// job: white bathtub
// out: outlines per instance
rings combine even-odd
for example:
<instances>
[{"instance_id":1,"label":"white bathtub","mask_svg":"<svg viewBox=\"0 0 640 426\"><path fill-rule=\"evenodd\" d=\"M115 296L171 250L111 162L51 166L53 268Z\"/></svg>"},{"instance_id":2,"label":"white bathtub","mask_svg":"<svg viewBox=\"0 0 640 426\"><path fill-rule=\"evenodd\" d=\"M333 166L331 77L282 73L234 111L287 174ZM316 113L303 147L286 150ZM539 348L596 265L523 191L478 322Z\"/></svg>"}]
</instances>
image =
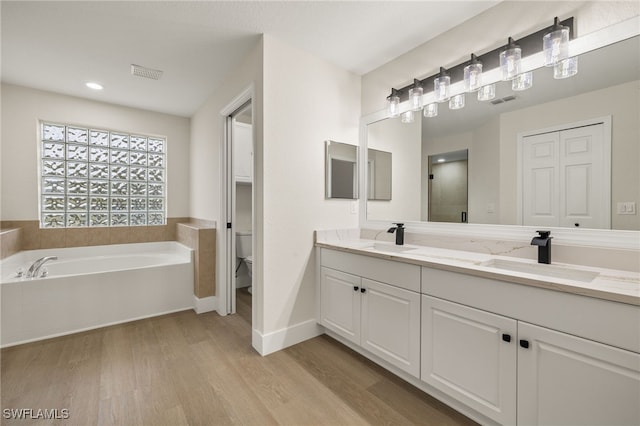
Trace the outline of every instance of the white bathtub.
<instances>
[{"instance_id":1,"label":"white bathtub","mask_svg":"<svg viewBox=\"0 0 640 426\"><path fill-rule=\"evenodd\" d=\"M37 250L20 252L0 261L1 281L0 343L5 347L158 315L194 308L193 285L193 251L176 242L160 242L72 248ZM54 255L59 259L45 263L50 275L44 278L16 278L16 269L21 266L26 272L35 259Z\"/></svg>"}]
</instances>

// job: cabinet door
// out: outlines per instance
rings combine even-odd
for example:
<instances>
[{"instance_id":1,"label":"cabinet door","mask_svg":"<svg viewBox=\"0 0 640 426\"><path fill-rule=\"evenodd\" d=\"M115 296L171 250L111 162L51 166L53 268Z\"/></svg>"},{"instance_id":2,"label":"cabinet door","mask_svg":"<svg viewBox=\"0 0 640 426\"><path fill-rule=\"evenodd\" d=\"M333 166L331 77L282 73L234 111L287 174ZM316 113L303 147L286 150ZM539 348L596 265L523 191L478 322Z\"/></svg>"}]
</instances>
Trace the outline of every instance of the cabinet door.
<instances>
[{"instance_id":1,"label":"cabinet door","mask_svg":"<svg viewBox=\"0 0 640 426\"><path fill-rule=\"evenodd\" d=\"M360 277L323 267L321 271L321 316L320 320L322 325L342 336L358 344L360 343L360 315L361 311L360 300Z\"/></svg>"},{"instance_id":2,"label":"cabinet door","mask_svg":"<svg viewBox=\"0 0 640 426\"><path fill-rule=\"evenodd\" d=\"M519 347L518 356L518 425L640 425L640 354L616 348L544 328L520 322L518 326L519 339L528 342L528 348Z\"/></svg>"},{"instance_id":3,"label":"cabinet door","mask_svg":"<svg viewBox=\"0 0 640 426\"><path fill-rule=\"evenodd\" d=\"M361 346L397 367L419 378L420 336L420 294L400 288L363 278L361 287L365 290L362 294L362 331Z\"/></svg>"},{"instance_id":4,"label":"cabinet door","mask_svg":"<svg viewBox=\"0 0 640 426\"><path fill-rule=\"evenodd\" d=\"M511 319L428 296L422 295L422 356L421 379L436 388L501 424L514 424L516 420L516 342L517 322Z\"/></svg>"},{"instance_id":5,"label":"cabinet door","mask_svg":"<svg viewBox=\"0 0 640 426\"><path fill-rule=\"evenodd\" d=\"M236 122L234 123L233 152L233 157L234 173L236 181L239 182L251 183L253 179L253 160L252 125Z\"/></svg>"}]
</instances>

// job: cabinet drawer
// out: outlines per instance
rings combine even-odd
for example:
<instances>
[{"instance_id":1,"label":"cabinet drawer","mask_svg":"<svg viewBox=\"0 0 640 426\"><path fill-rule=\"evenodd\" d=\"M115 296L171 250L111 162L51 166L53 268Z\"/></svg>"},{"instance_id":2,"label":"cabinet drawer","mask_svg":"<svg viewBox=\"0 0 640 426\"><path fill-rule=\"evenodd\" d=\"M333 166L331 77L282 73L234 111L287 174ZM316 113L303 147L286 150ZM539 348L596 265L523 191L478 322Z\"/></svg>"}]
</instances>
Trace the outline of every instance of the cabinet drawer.
<instances>
[{"instance_id":1,"label":"cabinet drawer","mask_svg":"<svg viewBox=\"0 0 640 426\"><path fill-rule=\"evenodd\" d=\"M419 266L393 261L338 251L322 248L321 251L321 265L330 268L378 281L416 292L420 292L420 276L421 272Z\"/></svg>"},{"instance_id":2,"label":"cabinet drawer","mask_svg":"<svg viewBox=\"0 0 640 426\"><path fill-rule=\"evenodd\" d=\"M635 352L640 354L640 307L631 305L531 286L423 267L422 274L422 293L545 327Z\"/></svg>"}]
</instances>

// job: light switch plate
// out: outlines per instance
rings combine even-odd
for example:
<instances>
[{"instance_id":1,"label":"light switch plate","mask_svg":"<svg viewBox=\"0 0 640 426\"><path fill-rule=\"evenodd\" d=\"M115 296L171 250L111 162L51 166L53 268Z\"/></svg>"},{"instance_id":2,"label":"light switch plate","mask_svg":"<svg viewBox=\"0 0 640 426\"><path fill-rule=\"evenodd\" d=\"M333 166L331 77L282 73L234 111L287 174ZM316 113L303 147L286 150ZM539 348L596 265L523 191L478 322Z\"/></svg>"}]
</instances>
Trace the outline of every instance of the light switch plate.
<instances>
[{"instance_id":1,"label":"light switch plate","mask_svg":"<svg viewBox=\"0 0 640 426\"><path fill-rule=\"evenodd\" d=\"M617 214L622 215L635 215L636 213L636 203L634 202L618 202L617 205Z\"/></svg>"}]
</instances>

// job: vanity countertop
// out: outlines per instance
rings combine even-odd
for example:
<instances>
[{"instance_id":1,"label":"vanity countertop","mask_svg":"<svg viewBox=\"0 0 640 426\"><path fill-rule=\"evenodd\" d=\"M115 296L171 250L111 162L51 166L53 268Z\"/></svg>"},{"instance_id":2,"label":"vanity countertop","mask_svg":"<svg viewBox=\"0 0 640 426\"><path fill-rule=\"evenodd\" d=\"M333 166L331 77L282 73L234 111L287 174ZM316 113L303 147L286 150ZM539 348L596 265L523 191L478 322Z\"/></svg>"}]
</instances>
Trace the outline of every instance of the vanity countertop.
<instances>
[{"instance_id":1,"label":"vanity countertop","mask_svg":"<svg viewBox=\"0 0 640 426\"><path fill-rule=\"evenodd\" d=\"M625 271L557 263L550 265L539 264L535 261L511 257L409 244L398 247L392 243L357 238L324 239L315 241L315 246L346 252L402 262L481 277L537 287L640 306L640 273Z\"/></svg>"}]
</instances>

